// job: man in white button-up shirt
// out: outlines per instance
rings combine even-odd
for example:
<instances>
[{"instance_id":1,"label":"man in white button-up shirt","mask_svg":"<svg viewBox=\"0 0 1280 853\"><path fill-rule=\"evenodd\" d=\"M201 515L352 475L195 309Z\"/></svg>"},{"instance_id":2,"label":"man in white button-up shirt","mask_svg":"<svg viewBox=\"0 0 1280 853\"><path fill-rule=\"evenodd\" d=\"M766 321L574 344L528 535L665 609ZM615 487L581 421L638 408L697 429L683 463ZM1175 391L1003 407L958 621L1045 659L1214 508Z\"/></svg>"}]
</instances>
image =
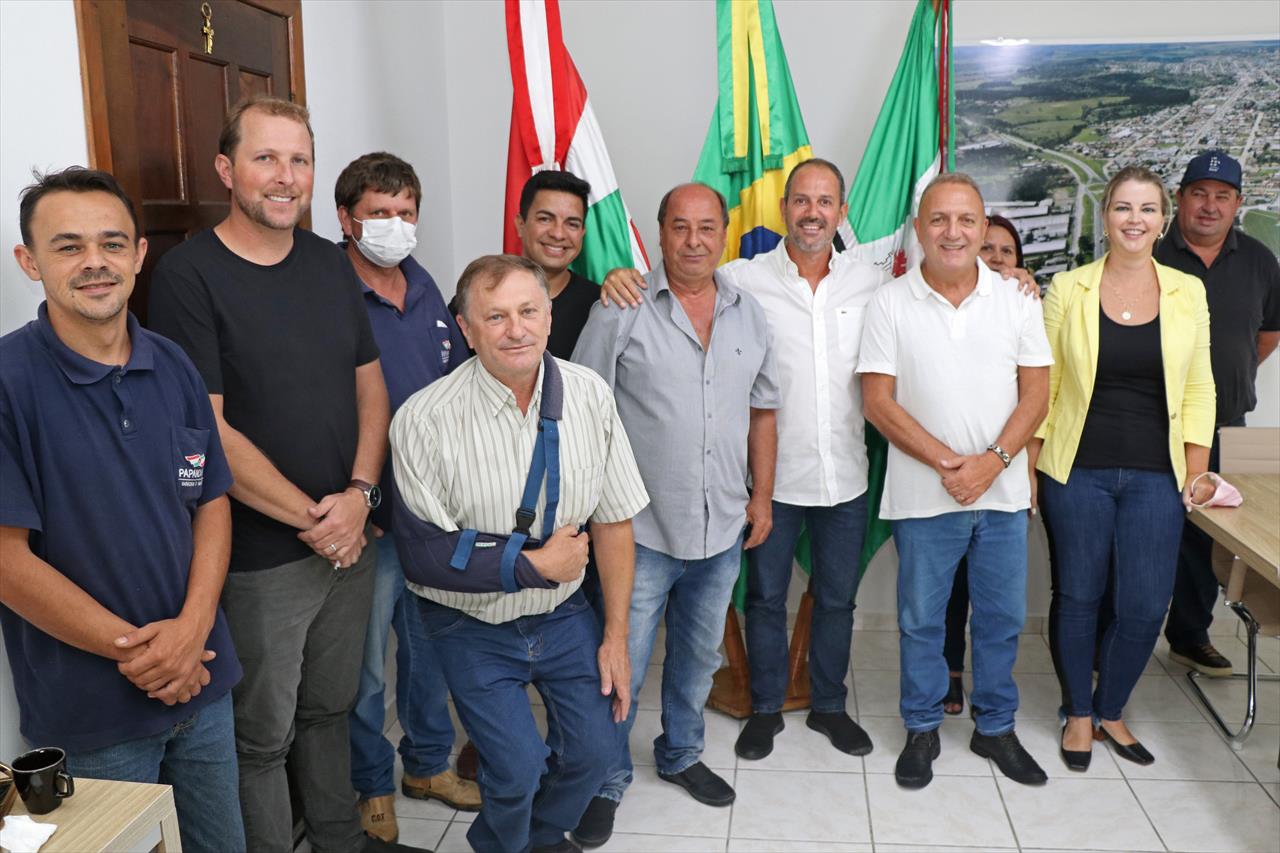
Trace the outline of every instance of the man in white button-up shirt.
<instances>
[{"instance_id":1,"label":"man in white button-up shirt","mask_svg":"<svg viewBox=\"0 0 1280 853\"><path fill-rule=\"evenodd\" d=\"M1013 726L1019 698L1012 671L1025 614L1029 472L1023 447L1047 412L1049 351L1039 301L999 285L999 277L977 259L987 227L981 194L969 176L950 172L934 179L921 196L915 229L925 255L924 263L876 294L868 311L859 360L866 416L891 443L881 517L891 519L899 557L898 598L901 667L900 708L909 736L894 773L900 786L922 788L932 780L931 762L939 755L938 731L949 680L943 649L945 611L958 561L967 556L972 608L975 731L971 751L995 761L1005 775L1024 784L1043 784L1046 774L1019 744Z\"/></svg>"}]
</instances>

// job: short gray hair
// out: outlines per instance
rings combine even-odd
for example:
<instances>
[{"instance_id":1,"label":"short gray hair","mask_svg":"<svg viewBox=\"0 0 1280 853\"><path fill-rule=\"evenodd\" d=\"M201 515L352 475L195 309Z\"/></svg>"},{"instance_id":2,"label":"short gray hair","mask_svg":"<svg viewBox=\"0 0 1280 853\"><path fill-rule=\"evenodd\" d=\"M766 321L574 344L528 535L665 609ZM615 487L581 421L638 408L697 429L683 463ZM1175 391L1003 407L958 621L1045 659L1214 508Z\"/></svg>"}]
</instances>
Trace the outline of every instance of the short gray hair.
<instances>
[{"instance_id":1,"label":"short gray hair","mask_svg":"<svg viewBox=\"0 0 1280 853\"><path fill-rule=\"evenodd\" d=\"M466 316L471 291L475 286L488 290L495 288L514 272L526 272L534 276L549 301L551 298L547 279L542 267L530 260L520 256L509 254L484 255L468 264L458 281L455 295L457 310L460 315Z\"/></svg>"}]
</instances>

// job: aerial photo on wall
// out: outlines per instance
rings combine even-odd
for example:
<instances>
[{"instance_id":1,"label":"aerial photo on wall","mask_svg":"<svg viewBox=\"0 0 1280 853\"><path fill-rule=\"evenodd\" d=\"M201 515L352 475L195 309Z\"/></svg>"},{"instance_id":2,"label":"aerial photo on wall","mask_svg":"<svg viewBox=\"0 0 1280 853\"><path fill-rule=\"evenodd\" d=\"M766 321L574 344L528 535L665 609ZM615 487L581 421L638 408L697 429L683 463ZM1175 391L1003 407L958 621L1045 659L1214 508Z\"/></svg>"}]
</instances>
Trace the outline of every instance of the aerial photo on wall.
<instances>
[{"instance_id":1,"label":"aerial photo on wall","mask_svg":"<svg viewBox=\"0 0 1280 853\"><path fill-rule=\"evenodd\" d=\"M1047 285L1049 275L1090 261L1105 252L1099 208L1107 176L1125 165L1145 165L1160 174L1173 192L1189 159L1207 148L1222 148L1241 161L1245 176L1239 223L1280 257L1280 41L1253 41L1117 44L986 44L954 47L957 168L974 176L985 191L989 212L1007 216L1018 226L1028 265Z\"/></svg>"}]
</instances>

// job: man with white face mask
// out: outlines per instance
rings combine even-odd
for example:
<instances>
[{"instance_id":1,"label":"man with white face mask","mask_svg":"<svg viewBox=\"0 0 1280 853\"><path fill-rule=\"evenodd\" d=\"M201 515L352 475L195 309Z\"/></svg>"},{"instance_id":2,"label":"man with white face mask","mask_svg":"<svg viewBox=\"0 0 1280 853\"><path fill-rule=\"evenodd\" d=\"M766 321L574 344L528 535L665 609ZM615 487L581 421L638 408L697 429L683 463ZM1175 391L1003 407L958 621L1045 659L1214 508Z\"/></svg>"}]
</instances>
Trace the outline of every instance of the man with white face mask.
<instances>
[{"instance_id":1,"label":"man with white face mask","mask_svg":"<svg viewBox=\"0 0 1280 853\"><path fill-rule=\"evenodd\" d=\"M397 714L404 734L398 747L405 766L401 786L406 797L439 799L456 808L473 811L481 805L477 783L460 779L448 765L455 734L447 705L447 689L436 653L417 624L417 608L408 605L403 571L390 533L393 504L398 500L389 454L381 479L385 498L371 514L377 545L377 570L359 690L350 716L351 770L364 830L386 841L396 840L394 750L383 735L385 658L390 627L397 633ZM358 275L375 341L384 356L384 372L393 413L409 396L448 373L467 358L466 343L431 276L412 256L422 187L411 165L394 155L378 151L355 159L338 177L335 188L336 210L345 240L342 245Z\"/></svg>"}]
</instances>

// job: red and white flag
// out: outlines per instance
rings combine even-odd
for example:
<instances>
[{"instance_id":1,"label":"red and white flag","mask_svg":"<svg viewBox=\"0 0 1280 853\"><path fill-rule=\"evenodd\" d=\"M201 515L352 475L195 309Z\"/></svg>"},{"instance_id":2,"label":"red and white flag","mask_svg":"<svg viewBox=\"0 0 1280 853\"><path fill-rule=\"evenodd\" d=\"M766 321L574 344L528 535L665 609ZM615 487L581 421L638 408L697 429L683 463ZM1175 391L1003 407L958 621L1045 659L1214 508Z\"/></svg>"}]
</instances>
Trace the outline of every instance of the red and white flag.
<instances>
[{"instance_id":1,"label":"red and white flag","mask_svg":"<svg viewBox=\"0 0 1280 853\"><path fill-rule=\"evenodd\" d=\"M558 0L506 0L506 17L513 97L504 218L504 252L519 254L522 247L513 223L523 186L532 174L549 169L568 171L590 183L582 252L572 266L577 273L598 283L610 269L621 267L650 268L639 235L623 201L603 137L587 95L586 89L562 39Z\"/></svg>"}]
</instances>

